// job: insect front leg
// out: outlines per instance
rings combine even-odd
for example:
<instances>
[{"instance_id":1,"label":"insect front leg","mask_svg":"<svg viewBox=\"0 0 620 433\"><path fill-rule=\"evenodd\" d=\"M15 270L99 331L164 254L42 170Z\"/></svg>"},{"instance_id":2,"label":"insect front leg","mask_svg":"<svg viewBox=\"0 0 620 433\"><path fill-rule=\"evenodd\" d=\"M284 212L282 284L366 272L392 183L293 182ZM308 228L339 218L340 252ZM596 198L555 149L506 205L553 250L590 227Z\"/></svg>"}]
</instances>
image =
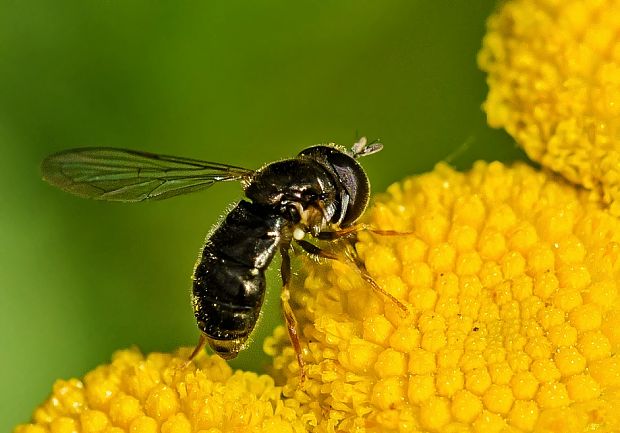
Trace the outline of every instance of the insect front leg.
<instances>
[{"instance_id":1,"label":"insect front leg","mask_svg":"<svg viewBox=\"0 0 620 433\"><path fill-rule=\"evenodd\" d=\"M291 342L295 351L300 370L300 385L305 381L305 364L303 360L302 352L298 330L298 323L289 302L290 298L289 284L291 277L291 264L287 246L280 249L282 259L281 266L281 276L283 284L281 295L282 308L283 310L289 336Z\"/></svg>"},{"instance_id":2,"label":"insect front leg","mask_svg":"<svg viewBox=\"0 0 620 433\"><path fill-rule=\"evenodd\" d=\"M296 240L295 242L307 253L313 256L326 259L337 260L339 256L326 251L307 241L303 240Z\"/></svg>"},{"instance_id":3,"label":"insect front leg","mask_svg":"<svg viewBox=\"0 0 620 433\"><path fill-rule=\"evenodd\" d=\"M351 249L352 255L350 260L363 279L370 284L371 288L377 293L387 298L399 308L404 314L408 313L408 307L395 297L385 290L381 288L368 272L364 264L355 253L355 249ZM308 254L321 258L332 259L338 259L339 257L316 246L308 241L302 240L296 240L296 243ZM322 232L325 233L337 233L335 232Z\"/></svg>"},{"instance_id":4,"label":"insect front leg","mask_svg":"<svg viewBox=\"0 0 620 433\"><path fill-rule=\"evenodd\" d=\"M367 224L357 224L350 227L333 231L328 231L320 232L316 237L320 240L324 240L331 241L335 240L351 235L356 234L362 231L368 231L374 234L384 236L401 236L413 234L412 232L403 232L392 230L380 230L373 227Z\"/></svg>"}]
</instances>

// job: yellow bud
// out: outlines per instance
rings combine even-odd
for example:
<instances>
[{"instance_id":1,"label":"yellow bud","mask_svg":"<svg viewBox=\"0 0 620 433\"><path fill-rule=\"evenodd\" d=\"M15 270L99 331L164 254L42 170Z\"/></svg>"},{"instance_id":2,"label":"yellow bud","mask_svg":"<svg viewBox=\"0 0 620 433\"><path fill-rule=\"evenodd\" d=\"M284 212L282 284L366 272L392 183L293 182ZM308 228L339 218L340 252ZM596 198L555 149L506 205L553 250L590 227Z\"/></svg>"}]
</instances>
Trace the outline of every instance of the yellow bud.
<instances>
[{"instance_id":1,"label":"yellow bud","mask_svg":"<svg viewBox=\"0 0 620 433\"><path fill-rule=\"evenodd\" d=\"M179 411L179 400L176 392L165 385L158 385L148 395L145 405L146 413L150 416L158 420L164 420Z\"/></svg>"},{"instance_id":2,"label":"yellow bud","mask_svg":"<svg viewBox=\"0 0 620 433\"><path fill-rule=\"evenodd\" d=\"M428 262L431 269L432 270L437 273L453 271L456 257L456 252L454 247L446 242L438 245L431 247L428 254Z\"/></svg>"},{"instance_id":3,"label":"yellow bud","mask_svg":"<svg viewBox=\"0 0 620 433\"><path fill-rule=\"evenodd\" d=\"M122 394L112 399L110 406L110 418L113 423L117 425L128 427L131 421L139 416L143 415L140 402L137 398L129 395L124 395Z\"/></svg>"},{"instance_id":4,"label":"yellow bud","mask_svg":"<svg viewBox=\"0 0 620 433\"><path fill-rule=\"evenodd\" d=\"M591 361L605 358L610 356L611 352L611 346L607 338L601 331L588 331L581 336L578 340L577 349L578 347L580 353L589 361Z\"/></svg>"},{"instance_id":5,"label":"yellow bud","mask_svg":"<svg viewBox=\"0 0 620 433\"><path fill-rule=\"evenodd\" d=\"M450 397L456 393L459 390L463 389L464 381L463 373L458 368L442 368L437 371L436 376L436 388L439 395Z\"/></svg>"},{"instance_id":6,"label":"yellow bud","mask_svg":"<svg viewBox=\"0 0 620 433\"><path fill-rule=\"evenodd\" d=\"M509 383L513 375L513 371L507 361L501 361L496 363L489 365L488 369L492 380L494 384L501 385L505 385Z\"/></svg>"},{"instance_id":7,"label":"yellow bud","mask_svg":"<svg viewBox=\"0 0 620 433\"><path fill-rule=\"evenodd\" d=\"M529 400L533 399L536 394L538 390L538 386L539 382L533 373L528 371L521 371L523 372L516 373L511 380L511 385L515 398L523 400Z\"/></svg>"},{"instance_id":8,"label":"yellow bud","mask_svg":"<svg viewBox=\"0 0 620 433\"><path fill-rule=\"evenodd\" d=\"M394 330L394 327L389 320L382 315L367 317L363 323L363 337L364 339L380 345L388 345L389 338Z\"/></svg>"},{"instance_id":9,"label":"yellow bud","mask_svg":"<svg viewBox=\"0 0 620 433\"><path fill-rule=\"evenodd\" d=\"M412 375L409 380L408 389L408 397L410 401L419 404L423 402L428 400L435 392L434 377L429 374L425 375Z\"/></svg>"},{"instance_id":10,"label":"yellow bud","mask_svg":"<svg viewBox=\"0 0 620 433\"><path fill-rule=\"evenodd\" d=\"M373 388L371 402L382 409L391 408L403 402L405 397L405 385L404 380L400 377L388 377L390 378L380 379Z\"/></svg>"},{"instance_id":11,"label":"yellow bud","mask_svg":"<svg viewBox=\"0 0 620 433\"><path fill-rule=\"evenodd\" d=\"M549 329L548 334L549 341L554 345L558 347L567 346L571 346L575 344L577 340L577 329L567 323L562 323L554 326Z\"/></svg>"},{"instance_id":12,"label":"yellow bud","mask_svg":"<svg viewBox=\"0 0 620 433\"><path fill-rule=\"evenodd\" d=\"M376 362L374 366L376 373L377 371L378 376L383 378L393 376L404 376L407 371L407 362L404 354L393 349L389 348L379 354Z\"/></svg>"},{"instance_id":13,"label":"yellow bud","mask_svg":"<svg viewBox=\"0 0 620 433\"><path fill-rule=\"evenodd\" d=\"M98 433L102 431L109 425L109 421L105 413L97 410L85 410L80 416L80 424L84 433Z\"/></svg>"},{"instance_id":14,"label":"yellow bud","mask_svg":"<svg viewBox=\"0 0 620 433\"><path fill-rule=\"evenodd\" d=\"M575 308L569 315L569 319L572 325L579 331L588 331L600 328L602 321L602 315L600 310L594 303L588 303Z\"/></svg>"},{"instance_id":15,"label":"yellow bud","mask_svg":"<svg viewBox=\"0 0 620 433\"><path fill-rule=\"evenodd\" d=\"M434 354L423 349L415 349L410 353L409 360L408 371L413 374L425 374L434 373L436 369L436 362Z\"/></svg>"},{"instance_id":16,"label":"yellow bud","mask_svg":"<svg viewBox=\"0 0 620 433\"><path fill-rule=\"evenodd\" d=\"M341 363L351 370L357 372L365 372L371 369L375 363L381 347L360 338L352 338L348 343L347 348L338 354L338 358Z\"/></svg>"},{"instance_id":17,"label":"yellow bud","mask_svg":"<svg viewBox=\"0 0 620 433\"><path fill-rule=\"evenodd\" d=\"M420 412L420 422L425 428L431 431L441 431L442 427L450 421L451 417L449 401L447 399L440 397L433 397L421 405Z\"/></svg>"},{"instance_id":18,"label":"yellow bud","mask_svg":"<svg viewBox=\"0 0 620 433\"><path fill-rule=\"evenodd\" d=\"M60 417L53 420L50 425L50 433L79 433L79 426L77 422L73 419L69 417Z\"/></svg>"},{"instance_id":19,"label":"yellow bud","mask_svg":"<svg viewBox=\"0 0 620 433\"><path fill-rule=\"evenodd\" d=\"M389 339L390 346L396 350L405 353L411 352L414 349L419 347L420 339L420 332L416 328L406 325L396 329Z\"/></svg>"},{"instance_id":20,"label":"yellow bud","mask_svg":"<svg viewBox=\"0 0 620 433\"><path fill-rule=\"evenodd\" d=\"M466 375L466 388L473 393L479 395L483 394L492 384L492 380L486 368L476 369L469 371Z\"/></svg>"},{"instance_id":21,"label":"yellow bud","mask_svg":"<svg viewBox=\"0 0 620 433\"><path fill-rule=\"evenodd\" d=\"M365 257L366 267L369 273L375 278L393 275L400 275L400 263L390 247L376 244L369 247L365 252Z\"/></svg>"},{"instance_id":22,"label":"yellow bud","mask_svg":"<svg viewBox=\"0 0 620 433\"><path fill-rule=\"evenodd\" d=\"M580 373L586 368L586 359L573 347L563 347L558 349L554 357L555 363L561 375L565 377Z\"/></svg>"},{"instance_id":23,"label":"yellow bud","mask_svg":"<svg viewBox=\"0 0 620 433\"><path fill-rule=\"evenodd\" d=\"M620 386L620 357L617 353L611 357L598 360L589 364L589 369L592 376L600 385L611 388L618 387Z\"/></svg>"},{"instance_id":24,"label":"yellow bud","mask_svg":"<svg viewBox=\"0 0 620 433\"><path fill-rule=\"evenodd\" d=\"M483 401L486 408L490 411L495 413L506 414L509 412L512 406L514 399L511 388L507 386L492 384L483 396Z\"/></svg>"},{"instance_id":25,"label":"yellow bud","mask_svg":"<svg viewBox=\"0 0 620 433\"><path fill-rule=\"evenodd\" d=\"M553 302L555 307L564 312L569 312L580 306L582 304L582 300L581 295L579 290L571 289L567 289L556 292L553 298Z\"/></svg>"},{"instance_id":26,"label":"yellow bud","mask_svg":"<svg viewBox=\"0 0 620 433\"><path fill-rule=\"evenodd\" d=\"M490 412L484 409L482 412L473 423L474 431L476 433L499 433L505 429L506 423L502 416L495 413Z\"/></svg>"},{"instance_id":27,"label":"yellow bud","mask_svg":"<svg viewBox=\"0 0 620 433\"><path fill-rule=\"evenodd\" d=\"M569 401L568 393L564 384L556 382L551 383L545 383L541 384L536 397L536 400L540 407L544 409L549 408L555 408L567 405Z\"/></svg>"},{"instance_id":28,"label":"yellow bud","mask_svg":"<svg viewBox=\"0 0 620 433\"><path fill-rule=\"evenodd\" d=\"M471 423L476 418L483 408L480 398L466 390L460 390L452 397L452 414L457 421L467 423Z\"/></svg>"},{"instance_id":29,"label":"yellow bud","mask_svg":"<svg viewBox=\"0 0 620 433\"><path fill-rule=\"evenodd\" d=\"M180 413L176 414L163 423L161 427L161 433L191 433L192 428L191 424L184 414Z\"/></svg>"},{"instance_id":30,"label":"yellow bud","mask_svg":"<svg viewBox=\"0 0 620 433\"><path fill-rule=\"evenodd\" d=\"M538 359L533 362L531 366L531 370L534 375L539 382L551 382L559 380L561 376L560 372L553 361L549 359Z\"/></svg>"},{"instance_id":31,"label":"yellow bud","mask_svg":"<svg viewBox=\"0 0 620 433\"><path fill-rule=\"evenodd\" d=\"M529 401L517 400L509 414L509 423L513 426L524 431L532 431L538 419L539 411L538 407L534 401Z\"/></svg>"},{"instance_id":32,"label":"yellow bud","mask_svg":"<svg viewBox=\"0 0 620 433\"><path fill-rule=\"evenodd\" d=\"M158 428L157 423L154 419L147 416L140 416L132 421L129 428L129 433L158 433Z\"/></svg>"},{"instance_id":33,"label":"yellow bud","mask_svg":"<svg viewBox=\"0 0 620 433\"><path fill-rule=\"evenodd\" d=\"M583 374L585 375L576 375L569 378L566 384L568 394L571 399L575 401L587 401L599 397L600 393L600 386L591 376Z\"/></svg>"},{"instance_id":34,"label":"yellow bud","mask_svg":"<svg viewBox=\"0 0 620 433\"><path fill-rule=\"evenodd\" d=\"M447 339L444 331L436 329L437 330L432 330L423 334L421 343L421 347L426 350L433 353L437 352L447 344Z\"/></svg>"}]
</instances>

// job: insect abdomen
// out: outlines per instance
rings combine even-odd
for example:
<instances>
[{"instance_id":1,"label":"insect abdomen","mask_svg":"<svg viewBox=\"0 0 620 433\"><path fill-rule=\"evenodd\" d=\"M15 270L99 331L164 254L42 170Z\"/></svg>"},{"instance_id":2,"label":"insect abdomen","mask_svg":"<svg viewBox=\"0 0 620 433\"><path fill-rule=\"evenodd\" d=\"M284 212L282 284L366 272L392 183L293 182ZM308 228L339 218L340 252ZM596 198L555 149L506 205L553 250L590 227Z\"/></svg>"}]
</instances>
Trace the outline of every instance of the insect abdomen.
<instances>
[{"instance_id":1,"label":"insect abdomen","mask_svg":"<svg viewBox=\"0 0 620 433\"><path fill-rule=\"evenodd\" d=\"M249 202L240 201L207 241L193 275L193 301L194 311L199 327L206 337L210 345L218 354L227 359L235 357L251 333L258 319L265 292L265 271L279 248L283 219Z\"/></svg>"}]
</instances>

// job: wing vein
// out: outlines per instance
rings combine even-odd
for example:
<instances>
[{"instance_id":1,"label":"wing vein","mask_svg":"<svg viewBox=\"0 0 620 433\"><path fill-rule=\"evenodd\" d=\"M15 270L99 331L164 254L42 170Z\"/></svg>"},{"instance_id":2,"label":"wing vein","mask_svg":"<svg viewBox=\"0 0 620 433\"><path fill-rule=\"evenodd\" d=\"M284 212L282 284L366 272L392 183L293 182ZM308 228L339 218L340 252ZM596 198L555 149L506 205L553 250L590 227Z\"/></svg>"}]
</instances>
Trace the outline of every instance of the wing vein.
<instances>
[{"instance_id":1,"label":"wing vein","mask_svg":"<svg viewBox=\"0 0 620 433\"><path fill-rule=\"evenodd\" d=\"M193 159L148 153L130 150L109 148L82 148L61 152L50 156L42 162L42 177L51 184L63 190L79 196L103 200L132 202L167 198L208 188L216 183L224 181L240 181L249 180L254 171L230 165Z\"/></svg>"}]
</instances>

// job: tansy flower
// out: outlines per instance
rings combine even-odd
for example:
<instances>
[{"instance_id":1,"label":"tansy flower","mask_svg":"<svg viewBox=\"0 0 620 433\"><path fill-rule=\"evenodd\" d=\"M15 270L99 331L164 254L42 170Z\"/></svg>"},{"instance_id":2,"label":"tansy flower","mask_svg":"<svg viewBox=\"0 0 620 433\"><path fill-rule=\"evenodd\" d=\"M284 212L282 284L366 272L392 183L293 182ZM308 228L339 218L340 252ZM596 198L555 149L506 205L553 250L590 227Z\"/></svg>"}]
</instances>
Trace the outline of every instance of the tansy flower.
<instances>
[{"instance_id":1,"label":"tansy flower","mask_svg":"<svg viewBox=\"0 0 620 433\"><path fill-rule=\"evenodd\" d=\"M620 275L620 222L565 181L520 163L508 168L500 163L477 162L469 173L458 173L442 163L432 172L392 185L369 211L368 222L377 228L413 233L400 236L381 236L361 232L356 248L369 273L383 289L409 305L405 315L394 302L374 292L343 260L307 265L305 282L293 292L304 348L306 382L300 386L297 362L281 328L265 345L274 356L274 375L285 383L284 393L317 419L316 432L552 432L618 431L620 427L620 305L617 285Z\"/></svg>"},{"instance_id":2,"label":"tansy flower","mask_svg":"<svg viewBox=\"0 0 620 433\"><path fill-rule=\"evenodd\" d=\"M369 211L368 222L378 228L408 233L397 236L376 236L362 231L355 247L370 274L382 288L407 305L406 313L394 302L372 291L346 261L308 262L304 283L293 291L304 346L305 382L301 385L298 364L282 327L264 344L274 357L273 372L283 388L268 376L232 370L221 358L204 356L185 366L189 349L175 354L151 354L146 357L134 350L119 351L109 365L100 366L80 380L57 381L50 398L34 412L33 423L16 427L15 433L133 433L306 432L526 432L608 432L620 430L620 302L617 285L620 269L620 223L586 195L563 181L522 164L510 168L498 163L478 162L469 173L459 173L440 163L434 171L393 185Z\"/></svg>"},{"instance_id":3,"label":"tansy flower","mask_svg":"<svg viewBox=\"0 0 620 433\"><path fill-rule=\"evenodd\" d=\"M593 191L616 215L620 215L620 37L620 0L512 0L504 3L488 21L488 28L478 60L481 68L488 73L489 94L484 106L490 126L505 128L525 150L532 159Z\"/></svg>"},{"instance_id":4,"label":"tansy flower","mask_svg":"<svg viewBox=\"0 0 620 433\"><path fill-rule=\"evenodd\" d=\"M15 433L123 433L188 433L192 432L211 433L231 432L240 433L293 433L306 432L306 426L312 422L312 416L299 415L299 405L293 400L284 401L280 390L269 376L239 371L233 372L226 362L217 356L200 357L188 366L184 366L190 351L182 350L175 354L152 353L145 357L135 350L125 350L115 353L111 364L101 366L90 372L83 379L59 380L54 384L52 396L34 412L33 423L16 427Z\"/></svg>"}]
</instances>

